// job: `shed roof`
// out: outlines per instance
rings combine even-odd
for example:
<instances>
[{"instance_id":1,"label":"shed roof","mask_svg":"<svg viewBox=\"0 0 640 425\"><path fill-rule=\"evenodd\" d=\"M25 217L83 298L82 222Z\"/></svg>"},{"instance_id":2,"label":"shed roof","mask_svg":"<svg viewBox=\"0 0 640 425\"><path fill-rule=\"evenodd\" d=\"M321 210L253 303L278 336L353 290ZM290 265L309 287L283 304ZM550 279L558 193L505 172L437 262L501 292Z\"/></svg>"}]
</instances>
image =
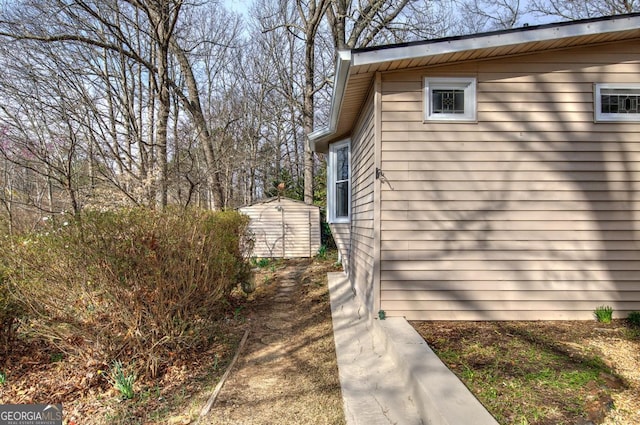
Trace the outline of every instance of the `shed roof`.
<instances>
[{"instance_id":1,"label":"shed roof","mask_svg":"<svg viewBox=\"0 0 640 425\"><path fill-rule=\"evenodd\" d=\"M519 55L578 46L593 45L640 38L640 13L629 14L533 26L461 36L359 49L339 51L334 82L334 92L331 100L329 123L325 128L318 129L309 135L311 149L318 152L326 152L329 143L348 137L360 113L361 106L366 98L376 72L441 65L451 63Z\"/></svg>"},{"instance_id":2,"label":"shed roof","mask_svg":"<svg viewBox=\"0 0 640 425\"><path fill-rule=\"evenodd\" d=\"M310 208L320 208L314 205L308 204L302 201L282 196L280 197L276 197L272 197L258 200L250 204L244 205L237 208L240 209L247 208L253 206L266 204L274 202L283 202L299 204L302 206L307 206Z\"/></svg>"}]
</instances>

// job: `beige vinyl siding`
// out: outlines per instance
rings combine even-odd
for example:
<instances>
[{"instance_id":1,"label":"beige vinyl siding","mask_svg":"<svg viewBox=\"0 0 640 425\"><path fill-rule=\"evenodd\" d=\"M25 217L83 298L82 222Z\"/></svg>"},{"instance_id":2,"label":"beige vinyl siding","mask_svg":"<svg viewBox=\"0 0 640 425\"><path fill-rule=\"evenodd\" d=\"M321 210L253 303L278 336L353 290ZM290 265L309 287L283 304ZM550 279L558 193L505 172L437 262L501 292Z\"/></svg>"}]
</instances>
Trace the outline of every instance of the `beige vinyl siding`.
<instances>
[{"instance_id":1,"label":"beige vinyl siding","mask_svg":"<svg viewBox=\"0 0 640 425\"><path fill-rule=\"evenodd\" d=\"M387 180L381 186L381 250L380 254L381 308L391 315L402 315L410 319L446 320L523 319L591 319L597 305L612 305L618 317L640 308L640 191L640 123L593 123L593 83L640 83L640 44L636 41L608 45L382 74L381 166ZM478 123L423 123L422 85L424 76L477 77Z\"/></svg>"},{"instance_id":2,"label":"beige vinyl siding","mask_svg":"<svg viewBox=\"0 0 640 425\"><path fill-rule=\"evenodd\" d=\"M254 236L254 246L251 256L260 257L283 257L288 258L311 257L316 254L320 246L320 219L319 208L286 198L281 198L246 206L238 209L250 217L249 229Z\"/></svg>"},{"instance_id":3,"label":"beige vinyl siding","mask_svg":"<svg viewBox=\"0 0 640 425\"><path fill-rule=\"evenodd\" d=\"M370 311L373 307L374 299L373 275L374 267L374 198L375 158L374 139L375 135L374 118L374 95L370 93L351 137L351 200L350 223L331 223L331 230L341 256L344 269L348 271L351 283L357 295Z\"/></svg>"},{"instance_id":4,"label":"beige vinyl siding","mask_svg":"<svg viewBox=\"0 0 640 425\"><path fill-rule=\"evenodd\" d=\"M331 223L329 225L335 242L337 247L341 263L345 271L349 271L350 261L349 262L350 255L350 223Z\"/></svg>"},{"instance_id":5,"label":"beige vinyl siding","mask_svg":"<svg viewBox=\"0 0 640 425\"><path fill-rule=\"evenodd\" d=\"M362 300L370 311L374 306L373 280L374 260L374 200L375 156L374 97L372 91L363 107L363 111L357 123L351 139L352 188L351 235L350 278L356 289L356 293Z\"/></svg>"}]
</instances>

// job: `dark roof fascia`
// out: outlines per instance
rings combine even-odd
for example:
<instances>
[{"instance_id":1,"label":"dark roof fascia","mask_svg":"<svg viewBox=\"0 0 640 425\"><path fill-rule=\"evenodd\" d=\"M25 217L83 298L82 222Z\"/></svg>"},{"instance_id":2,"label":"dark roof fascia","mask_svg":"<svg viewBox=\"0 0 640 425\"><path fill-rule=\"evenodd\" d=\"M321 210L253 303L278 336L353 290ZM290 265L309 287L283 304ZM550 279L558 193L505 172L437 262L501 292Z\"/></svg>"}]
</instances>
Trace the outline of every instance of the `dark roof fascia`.
<instances>
[{"instance_id":1,"label":"dark roof fascia","mask_svg":"<svg viewBox=\"0 0 640 425\"><path fill-rule=\"evenodd\" d=\"M559 22L535 25L528 25L520 27L501 30L489 31L478 33L454 36L425 40L365 47L351 50L353 54L379 50L393 49L401 47L407 47L441 43L446 43L460 40L475 39L489 36L502 35L553 28L558 28L580 24L586 24L611 21L628 18L640 17L640 12L637 13L623 14L569 21L563 21Z\"/></svg>"},{"instance_id":2,"label":"dark roof fascia","mask_svg":"<svg viewBox=\"0 0 640 425\"><path fill-rule=\"evenodd\" d=\"M377 49L364 49L352 52L352 66L368 65L401 60L489 48L519 45L546 41L611 33L637 29L640 25L640 13L619 15L590 19L564 22L527 27L462 36L395 45L381 46Z\"/></svg>"}]
</instances>

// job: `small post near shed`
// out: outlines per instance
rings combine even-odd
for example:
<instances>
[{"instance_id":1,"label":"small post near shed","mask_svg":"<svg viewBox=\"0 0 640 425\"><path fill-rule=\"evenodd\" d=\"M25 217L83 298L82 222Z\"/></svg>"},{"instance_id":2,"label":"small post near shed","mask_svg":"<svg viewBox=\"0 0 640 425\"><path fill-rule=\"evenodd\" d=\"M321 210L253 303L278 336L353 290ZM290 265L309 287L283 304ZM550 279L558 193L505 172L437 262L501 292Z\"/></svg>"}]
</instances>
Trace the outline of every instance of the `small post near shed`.
<instances>
[{"instance_id":1,"label":"small post near shed","mask_svg":"<svg viewBox=\"0 0 640 425\"><path fill-rule=\"evenodd\" d=\"M276 257L289 258L313 257L319 249L321 244L320 227L320 212L319 207L288 198L280 197L274 197L245 206L239 208L238 210L250 218L249 229L254 239L253 257L266 258Z\"/></svg>"}]
</instances>

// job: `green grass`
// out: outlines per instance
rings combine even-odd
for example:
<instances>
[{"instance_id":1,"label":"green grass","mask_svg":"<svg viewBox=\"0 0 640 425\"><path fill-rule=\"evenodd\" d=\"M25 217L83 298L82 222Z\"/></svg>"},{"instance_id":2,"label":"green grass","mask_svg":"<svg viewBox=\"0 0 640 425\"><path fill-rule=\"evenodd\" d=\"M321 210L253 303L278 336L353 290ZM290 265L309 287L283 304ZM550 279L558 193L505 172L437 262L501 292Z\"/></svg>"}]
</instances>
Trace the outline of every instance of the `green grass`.
<instances>
[{"instance_id":1,"label":"green grass","mask_svg":"<svg viewBox=\"0 0 640 425\"><path fill-rule=\"evenodd\" d=\"M458 333L449 331L431 335L427 325L418 329L443 362L458 376L492 414L500 424L574 424L575 420L584 417L589 402L595 399L606 399L610 394L605 377L616 379L613 372L597 354L587 350L575 352L562 343L542 334L531 332L524 326L515 325L511 329L499 324L489 331L479 331L470 324L468 329Z\"/></svg>"},{"instance_id":2,"label":"green grass","mask_svg":"<svg viewBox=\"0 0 640 425\"><path fill-rule=\"evenodd\" d=\"M607 368L603 368L598 361L588 361L577 363L567 360L565 356L559 355L550 350L539 349L534 352L533 348L524 349L516 347L501 353L495 351L496 357L493 363L488 364L482 368L482 372L468 372L475 369L476 365L469 365L463 366L467 372L461 374L461 378L477 389L482 399L494 402L495 408L501 405L508 407L510 400L529 398L534 402L517 409L517 414L527 418L539 418L543 416L542 412L550 408L539 396L553 393L557 394L557 401L564 408L573 408L572 403L567 403L567 396L579 393L591 382L598 384L602 383L601 374L610 372ZM498 419L502 423L509 423L509 417L505 416ZM504 389L508 389L508 395ZM531 367L534 363L535 368Z\"/></svg>"}]
</instances>

